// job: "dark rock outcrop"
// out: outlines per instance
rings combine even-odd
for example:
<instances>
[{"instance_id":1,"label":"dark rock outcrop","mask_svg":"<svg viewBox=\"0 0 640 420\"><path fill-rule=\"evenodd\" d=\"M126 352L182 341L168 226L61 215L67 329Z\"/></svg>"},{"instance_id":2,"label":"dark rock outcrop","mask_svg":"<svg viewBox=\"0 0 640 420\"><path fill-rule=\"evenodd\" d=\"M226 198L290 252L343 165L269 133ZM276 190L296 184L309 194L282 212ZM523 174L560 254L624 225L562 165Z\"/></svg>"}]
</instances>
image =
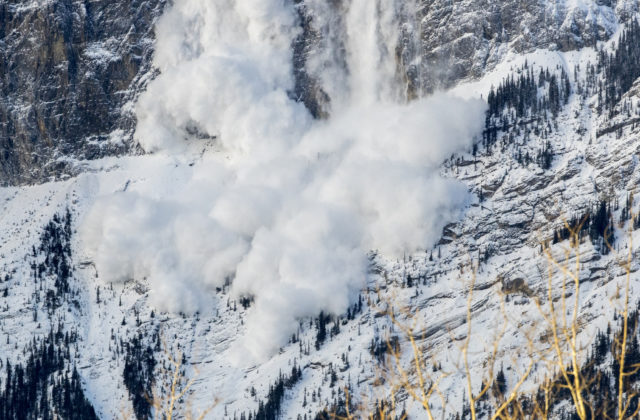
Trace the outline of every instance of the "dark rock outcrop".
<instances>
[{"instance_id":1,"label":"dark rock outcrop","mask_svg":"<svg viewBox=\"0 0 640 420\"><path fill-rule=\"evenodd\" d=\"M144 84L146 75L151 71L153 24L162 11L165 0L83 1L74 0L36 1L10 0L0 4L0 148L0 185L40 182L59 177L71 169L70 161L74 159L88 159L129 152L133 149L131 138L135 121L131 104Z\"/></svg>"}]
</instances>

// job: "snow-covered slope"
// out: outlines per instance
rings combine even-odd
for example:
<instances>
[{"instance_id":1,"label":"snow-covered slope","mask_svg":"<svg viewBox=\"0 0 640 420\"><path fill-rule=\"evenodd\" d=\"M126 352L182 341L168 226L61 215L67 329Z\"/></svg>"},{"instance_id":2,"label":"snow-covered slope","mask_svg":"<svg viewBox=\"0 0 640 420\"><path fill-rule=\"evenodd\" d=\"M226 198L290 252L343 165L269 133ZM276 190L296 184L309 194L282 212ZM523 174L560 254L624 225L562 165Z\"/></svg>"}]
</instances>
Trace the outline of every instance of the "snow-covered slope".
<instances>
[{"instance_id":1,"label":"snow-covered slope","mask_svg":"<svg viewBox=\"0 0 640 420\"><path fill-rule=\"evenodd\" d=\"M506 293L505 311L510 321L499 351L499 363L507 367L507 383L511 385L526 362L527 335L542 336L535 323L539 316L532 297L546 295L547 263L539 243L551 240L564 222L596 210L601 202L609 203L616 227L615 248L623 252L630 245L623 230L634 221L621 220L629 194L635 192L639 179L640 128L637 123L640 96L637 82L610 105L605 103L597 81L607 81L606 71L598 67L601 49L614 52L623 28L618 18L631 19L634 4L619 2L614 8L591 1L546 4L530 13L537 19L551 10L577 38L570 42L554 33L524 49L518 41L503 44L487 65L451 90L458 96L484 99L507 78L534 73L537 99L551 101L552 79L537 83L541 68L560 79L565 73L571 89L561 91L560 110L520 116L509 106L487 121L486 131L436 168L424 166L438 178L459 180L470 193L461 214L447 210L442 235L401 256L380 252L363 253L367 271L349 286L353 291L297 302L298 295L261 307L264 292L244 293L234 290L233 279L220 278L218 283L202 280L204 270L188 265L208 261L209 255L185 260L159 252L153 262L137 248L167 251L161 241L174 240L174 236L152 234L153 229L182 227L200 232L187 238L208 251L209 225L176 224L176 217L195 217L212 202L211 181L229 161L231 178L224 178L224 188L242 176L256 183L240 166L253 145L239 153L226 142L235 126L227 127L226 138L215 138L206 122L207 107L195 102L161 104L145 109L170 111L155 121L191 138L188 145L166 152L78 162L78 175L66 181L0 189L2 208L0 219L0 293L0 347L2 358L13 364L26 362L25 347L58 325L79 335L70 359L78 369L86 395L100 418L111 419L134 410L131 401L146 391L125 385L135 340L139 338L155 358L153 392L161 394L167 352L185 355L185 376L196 379L179 409L199 411L219 401L206 418L236 418L256 412L282 376L291 378L281 401L280 418L311 418L343 397L344 386L355 396L366 395L370 401L387 397L388 385L378 380L384 367L377 351L389 337L399 336L400 346L408 346L401 333L380 311L388 300L405 309L402 321L417 321L419 342L430 365L451 373L440 385L447 396L447 413L456 413L463 407L463 375L458 344L465 338L468 289L472 275L467 262L479 262L472 305L474 340L470 359L480 387L486 348L503 321L500 294ZM582 335L585 342L612 322L614 307L610 302L626 275L614 253L605 254L588 239L581 246L583 283L580 291ZM103 226L106 244L112 231L125 246L107 249L110 271L120 267L124 277L115 278L100 270L102 255L87 245L86 229L96 205L123 197L147 198L151 204L120 207L110 222L124 227L110 231ZM59 291L59 273L37 274L39 264L50 265L43 233L55 216L64 217L68 208L71 215L70 290L47 299L47 290ZM398 79L395 65L380 70L384 77L363 80L351 90L368 92ZM267 307L288 313L286 306L301 303L290 318L275 318L284 323L274 338L274 320L257 321ZM331 92L336 84L316 81L335 103L348 108L354 102ZM304 173L314 180L338 166L311 164ZM174 197L186 197L184 210L155 213ZM421 419L421 408L400 392L401 407ZM261 349L247 349L247 337L255 346L277 343L262 359L254 357ZM288 151L266 157L284 167L292 156ZM346 124L329 119L329 135L341 134ZM533 391L544 372L540 366L525 386ZM311 118L303 126L285 126L307 136ZM564 240L550 247L561 260ZM252 59L277 52L251 49ZM351 57L363 74L370 63ZM367 202L352 213L368 218ZM173 86L159 78L161 87L178 90L190 84ZM189 91L188 98L209 98L207 93ZM556 296L562 279L557 273L553 279ZM638 280L635 251L631 279ZM175 270L167 280L157 268ZM166 71L179 73L184 67L167 65ZM336 77L339 85L350 77L347 72ZM349 140L358 145L358 134L349 131ZM343 156L329 145L327 155ZM349 297L348 305L329 305ZM326 338L318 340L319 331L326 328ZM323 191L304 187L293 192ZM594 39L579 36L603 32ZM308 74L317 72L312 59ZM384 201L385 185L377 192ZM251 91L251 99L266 97ZM458 20L465 14L449 11ZM612 41L595 43L613 34ZM542 48L565 42L561 48ZM165 140L152 139L153 147ZM270 123L254 118L248 122Z\"/></svg>"}]
</instances>

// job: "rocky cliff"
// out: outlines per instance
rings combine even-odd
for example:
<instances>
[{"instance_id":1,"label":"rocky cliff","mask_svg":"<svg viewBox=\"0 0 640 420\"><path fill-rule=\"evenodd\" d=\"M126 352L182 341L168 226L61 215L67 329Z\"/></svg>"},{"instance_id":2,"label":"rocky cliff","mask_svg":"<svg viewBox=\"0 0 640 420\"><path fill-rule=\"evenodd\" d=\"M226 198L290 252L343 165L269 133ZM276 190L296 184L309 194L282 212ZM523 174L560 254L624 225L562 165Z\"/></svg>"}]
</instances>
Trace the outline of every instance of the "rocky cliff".
<instances>
[{"instance_id":1,"label":"rocky cliff","mask_svg":"<svg viewBox=\"0 0 640 420\"><path fill-rule=\"evenodd\" d=\"M132 138L135 121L133 107L138 94L152 75L153 26L165 6L165 0L132 0L123 2L34 0L27 2L14 0L0 4L0 146L0 179L3 185L40 182L74 173L74 161L135 152L136 146ZM398 48L394 53L399 78L405 81L407 98L414 98L438 89L451 87L460 80L479 77L509 55L528 52L538 48L566 51L578 49L609 38L620 23L627 21L638 8L637 2L626 0L612 1L556 2L424 0L398 3L401 17L397 23ZM297 1L300 19L300 34L295 43L292 56L295 66L296 87L291 94L305 103L314 116L320 117L330 112L330 96L318 87L319 67L318 57L326 57L329 50L334 64L344 64L339 41L332 37L341 24L340 20L327 22L317 19L318 3L308 1ZM349 6L349 2L329 2L322 6L337 9L336 17Z\"/></svg>"},{"instance_id":2,"label":"rocky cliff","mask_svg":"<svg viewBox=\"0 0 640 420\"><path fill-rule=\"evenodd\" d=\"M165 1L60 1L36 0L27 2L17 0L0 3L0 108L0 176L3 185L39 182L71 173L74 159L92 159L102 156L132 152L134 148L131 137L135 119L132 111L136 96L150 76L153 47L153 23L162 11Z\"/></svg>"}]
</instances>

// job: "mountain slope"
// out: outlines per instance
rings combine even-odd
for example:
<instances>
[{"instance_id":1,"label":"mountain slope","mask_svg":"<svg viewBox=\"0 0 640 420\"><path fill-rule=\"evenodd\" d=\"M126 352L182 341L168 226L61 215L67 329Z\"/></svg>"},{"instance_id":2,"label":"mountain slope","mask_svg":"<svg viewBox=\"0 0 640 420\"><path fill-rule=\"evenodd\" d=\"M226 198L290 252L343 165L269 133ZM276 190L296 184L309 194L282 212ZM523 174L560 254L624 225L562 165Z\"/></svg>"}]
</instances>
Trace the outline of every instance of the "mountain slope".
<instances>
[{"instance_id":1,"label":"mountain slope","mask_svg":"<svg viewBox=\"0 0 640 420\"><path fill-rule=\"evenodd\" d=\"M585 342L613 322L615 308L610 303L626 274L615 255L603 247L600 212L606 226L615 229L614 249L623 252L629 244L625 227L637 228L627 213L638 204L629 198L638 183L640 76L633 65L619 66L637 57L637 27L632 22L634 3L571 2L527 4L505 1L490 7L479 2L431 3L410 19L403 15L395 22L421 21L420 37L403 44L408 55L398 54L391 73L403 98L439 86L454 86L454 94L490 100L485 127L468 150L455 154L438 167L439 176L460 180L471 194L460 220L449 220L438 242L398 259L377 251L368 254L368 270L361 292L353 295L345 312L305 314L280 329L291 335L264 361L254 361L242 347L261 297L234 294L232 280L217 286L183 279L195 292L178 288L159 290L163 284L143 270L111 283L82 238L87 216L100 197L144 196L178 197L190 180L208 177L224 155L235 157L220 140L196 125L174 127L190 139L180 153L160 153L84 160L94 157L75 153L84 142L71 140L73 152L60 149L66 158L84 158L74 163L74 178L32 186L2 188L3 208L0 220L1 291L0 300L0 351L12 365L27 362L29 343L58 328L78 335L65 362L77 369L85 395L99 418L117 418L124 412L143 418L148 411L143 394L150 389L160 394L168 352L185 355L185 375L196 379L180 409L202 410L219 400L207 418L241 418L255 412L268 418L310 418L344 398L344 386L357 398L363 394L373 400L387 397L387 387L379 381L386 339L397 336L401 346L408 346L397 327L379 312L388 300L408 309L402 321L418 320L420 341L431 367L452 373L440 385L447 395L447 412L452 415L464 408L463 373L457 345L467 335L465 322L470 279L469 260L479 263L472 303L474 347L471 357L475 387L480 387L487 346L502 321L500 293L508 294L504 309L510 321L498 355L510 388L526 363L527 334L543 336L533 296L546 295L547 262L539 243L549 241L554 255L563 259L563 218L574 222L590 212L590 229L581 245L583 283L579 297ZM330 119L338 97L319 70L323 65L338 66L342 59L318 64L318 58L337 51L336 38L323 39L321 34L339 34L341 12L319 13L321 7L342 7L333 3L299 2L304 24L296 39L301 45L291 85L302 93L294 96L318 117ZM69 272L63 269L47 233L65 221L68 208L70 216ZM158 295L171 297L178 302L195 295L200 302L190 313L177 303L173 312L157 306ZM421 408L400 392L401 408L420 419ZM136 244L139 239L155 250L157 236L116 238ZM148 234L131 220L125 212L121 224L136 234ZM542 367L524 386L533 391L542 375ZM552 279L556 298L561 292L562 278L557 272ZM134 146L126 142L122 149L104 149L105 155L124 153ZM22 10L26 14L49 10L44 3ZM149 208L132 206L130 215L153 213ZM631 270L634 283L638 267L634 248ZM422 45L424 58L415 58L415 45ZM132 262L124 255L116 261L124 267ZM440 31L450 35L450 39L434 41ZM447 67L445 76L432 70ZM7 103L18 104L7 94ZM337 21L321 21L329 15ZM175 214L196 217L193 212Z\"/></svg>"}]
</instances>

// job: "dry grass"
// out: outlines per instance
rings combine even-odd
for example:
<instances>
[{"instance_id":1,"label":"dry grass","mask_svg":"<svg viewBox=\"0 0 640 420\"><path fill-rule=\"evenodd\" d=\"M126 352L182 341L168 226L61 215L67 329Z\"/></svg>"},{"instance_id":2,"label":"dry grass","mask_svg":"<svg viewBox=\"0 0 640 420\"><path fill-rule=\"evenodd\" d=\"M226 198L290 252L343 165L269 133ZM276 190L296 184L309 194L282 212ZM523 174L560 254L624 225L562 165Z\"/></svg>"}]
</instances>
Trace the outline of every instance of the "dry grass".
<instances>
[{"instance_id":1,"label":"dry grass","mask_svg":"<svg viewBox=\"0 0 640 420\"><path fill-rule=\"evenodd\" d=\"M532 298L541 318L530 332L524 331L528 353L524 369L516 374L517 379L504 396L495 391L495 372L502 341L509 326L504 296L500 296L502 322L496 330L492 343L487 347L481 389L475 393L472 384L475 377L468 357L475 339L479 340L473 329L472 307L477 268L472 264L468 264L471 274L467 285L466 318L466 337L456 345L462 363L458 370L464 375L470 420L478 420L478 401L490 399L494 409L486 418L494 420L550 419L552 404L559 391L567 391L571 398L571 404L580 420L600 418L609 419L605 413L595 411L590 402L589 387L595 379L584 376L582 366L587 345L581 345L579 339L581 328L579 321L581 280L580 276L581 260L579 235L582 225L570 226L564 222L570 233L569 243L562 248L562 258L557 258L547 242L541 242L548 269L545 295ZM401 333L408 351L386 340L392 368L383 372L387 386L385 412L378 407L368 410L366 402L359 404L357 413L347 412L346 416L333 415L337 419L351 420L363 418L381 420L406 419L407 415L403 413L399 416L396 410L396 393L406 393L422 410L426 419L435 420L437 413L443 416L448 407L446 394L441 388L441 382L456 372L432 371L429 367L438 364L432 357L427 361L425 350L420 347L417 320L407 308L397 310L394 299L384 301L384 314ZM607 245L627 274L623 286L611 301L622 319L622 332L615 340L613 353L619 364L617 406L615 420L639 418L640 407L630 411L632 400L639 394L626 384L625 378L638 372L640 365L625 366L628 337L630 289L633 252L632 229L630 225L628 236L628 252L621 258L606 240ZM532 406L523 407L524 397L532 396L521 391L534 369L546 379L537 385L539 398L528 398ZM533 331L546 330L546 340L535 340ZM554 290L554 279L558 274L561 280L560 288ZM523 360L514 360L513 366L519 366ZM350 404L347 390L347 411ZM452 407L455 413L462 407ZM402 363L408 357L411 363ZM457 342L452 335L451 342Z\"/></svg>"},{"instance_id":2,"label":"dry grass","mask_svg":"<svg viewBox=\"0 0 640 420\"><path fill-rule=\"evenodd\" d=\"M186 377L183 362L183 353L180 351L173 352L169 350L167 345L163 338L163 353L169 365L169 368L162 367L158 373L160 380L160 384L155 388L160 390L152 396L146 398L153 410L153 420L171 420L175 419L198 420L203 420L220 402L216 399L205 409L197 412L193 412L191 401L188 394L198 377L198 371L194 369L194 374L189 378ZM125 420L135 419L135 415L130 411L121 410L121 418Z\"/></svg>"}]
</instances>

